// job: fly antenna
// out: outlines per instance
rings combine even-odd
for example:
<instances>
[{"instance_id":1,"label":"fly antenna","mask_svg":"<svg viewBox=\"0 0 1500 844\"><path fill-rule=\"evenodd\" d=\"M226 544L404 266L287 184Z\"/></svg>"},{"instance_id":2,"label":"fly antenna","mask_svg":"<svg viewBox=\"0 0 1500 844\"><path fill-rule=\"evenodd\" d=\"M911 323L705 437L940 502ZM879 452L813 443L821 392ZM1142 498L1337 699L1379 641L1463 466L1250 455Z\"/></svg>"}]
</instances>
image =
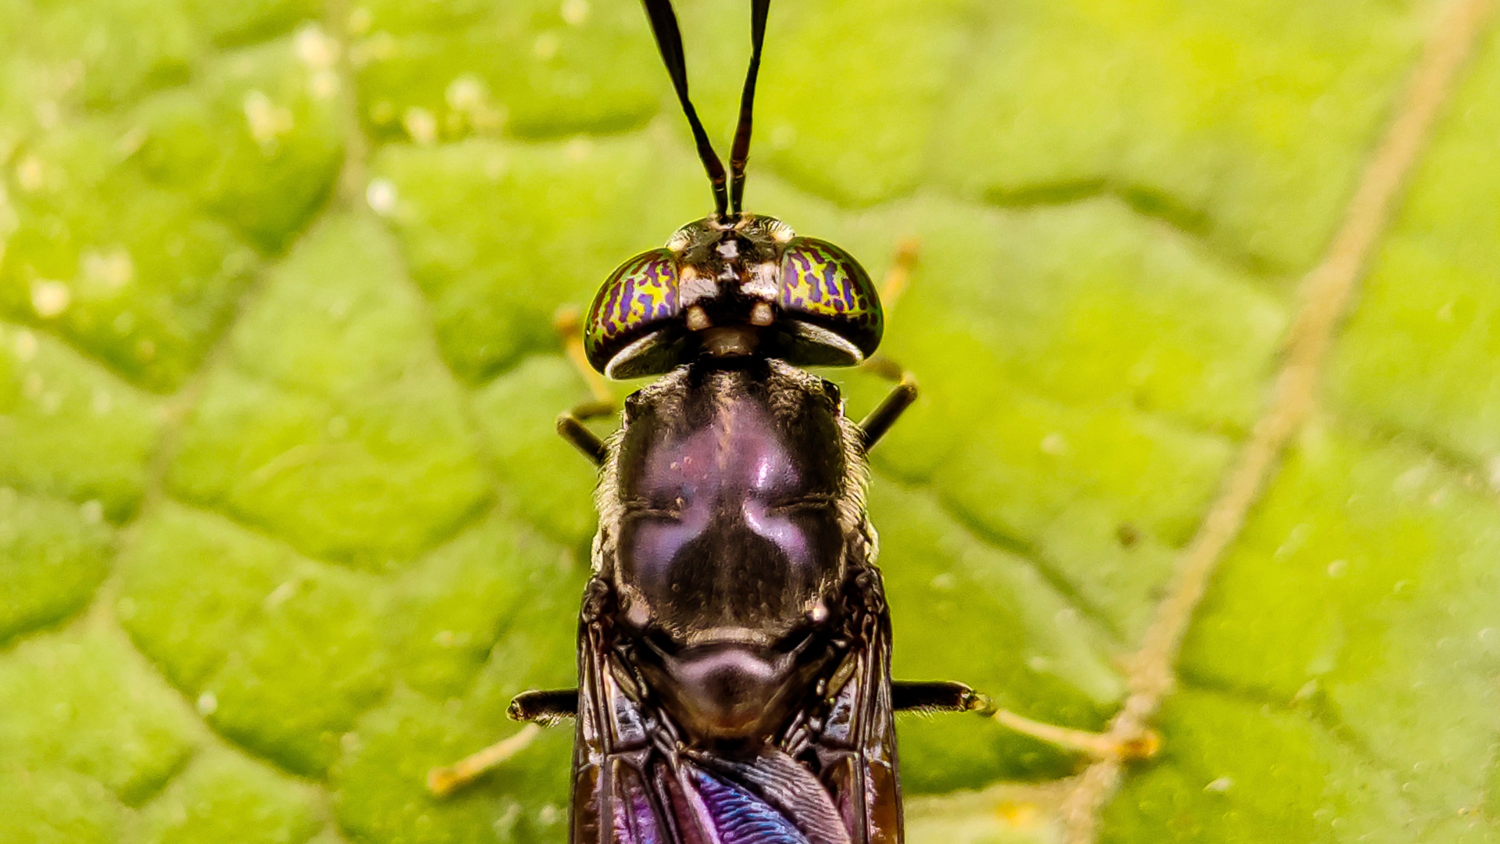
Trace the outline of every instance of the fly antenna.
<instances>
[{"instance_id":1,"label":"fly antenna","mask_svg":"<svg viewBox=\"0 0 1500 844\"><path fill-rule=\"evenodd\" d=\"M752 54L742 95L739 119L730 156L731 178L730 208L737 217L741 212L744 183L752 130L753 106L757 78L761 57L770 0L752 0Z\"/></svg>"},{"instance_id":2,"label":"fly antenna","mask_svg":"<svg viewBox=\"0 0 1500 844\"><path fill-rule=\"evenodd\" d=\"M715 199L716 214L720 217L725 216L728 206L725 169L721 160L713 149L699 117L689 98L686 66L680 30L670 0L642 0L648 15L658 47L694 136L699 156L710 179ZM758 5L765 5L768 0L757 0Z\"/></svg>"}]
</instances>

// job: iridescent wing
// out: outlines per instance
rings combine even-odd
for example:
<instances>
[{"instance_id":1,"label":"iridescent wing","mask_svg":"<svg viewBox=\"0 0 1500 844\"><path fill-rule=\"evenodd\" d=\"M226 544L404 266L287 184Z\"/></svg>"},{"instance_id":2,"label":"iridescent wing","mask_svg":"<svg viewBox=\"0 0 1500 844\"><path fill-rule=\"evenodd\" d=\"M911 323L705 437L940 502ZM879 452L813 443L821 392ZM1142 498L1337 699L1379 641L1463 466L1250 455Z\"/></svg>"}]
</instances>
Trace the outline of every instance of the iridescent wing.
<instances>
[{"instance_id":1,"label":"iridescent wing","mask_svg":"<svg viewBox=\"0 0 1500 844\"><path fill-rule=\"evenodd\" d=\"M579 687L573 766L573 786L570 840L573 844L680 844L665 815L649 774L654 750L642 709L629 677L615 670L617 663L607 625L591 608L608 599L609 587L596 578L588 589L579 640Z\"/></svg>"},{"instance_id":2,"label":"iridescent wing","mask_svg":"<svg viewBox=\"0 0 1500 844\"><path fill-rule=\"evenodd\" d=\"M861 588L854 614L853 644L840 670L831 685L832 705L819 731L809 730L805 739L818 760L820 776L849 832L851 840L857 844L898 844L902 841L903 824L890 679L890 622L878 571L871 568L857 576ZM792 745L801 740L790 736Z\"/></svg>"},{"instance_id":3,"label":"iridescent wing","mask_svg":"<svg viewBox=\"0 0 1500 844\"><path fill-rule=\"evenodd\" d=\"M837 808L834 795L805 762L798 762L780 748L768 745L752 756L729 758L679 747L674 727L643 698L647 696L611 640L609 622L587 612L580 629L580 683L573 771L573 793L570 841L574 844L854 844L847 821ZM607 594L603 581L595 581L590 598ZM893 778L876 776L870 781L885 782ZM888 692L871 700L889 700Z\"/></svg>"}]
</instances>

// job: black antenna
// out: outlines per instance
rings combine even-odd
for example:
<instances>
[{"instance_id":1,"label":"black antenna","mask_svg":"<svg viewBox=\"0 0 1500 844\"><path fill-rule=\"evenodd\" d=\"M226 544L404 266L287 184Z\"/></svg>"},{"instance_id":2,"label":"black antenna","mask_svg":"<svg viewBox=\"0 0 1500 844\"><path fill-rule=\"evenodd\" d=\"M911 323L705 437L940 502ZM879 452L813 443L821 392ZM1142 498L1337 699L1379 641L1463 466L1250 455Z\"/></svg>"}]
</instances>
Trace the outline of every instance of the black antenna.
<instances>
[{"instance_id":1,"label":"black antenna","mask_svg":"<svg viewBox=\"0 0 1500 844\"><path fill-rule=\"evenodd\" d=\"M757 76L759 69L770 0L752 0L752 53L742 96L739 120L730 156L730 164L732 176L730 200L732 212L737 216L741 213L745 173L751 139L753 106Z\"/></svg>"},{"instance_id":2,"label":"black antenna","mask_svg":"<svg viewBox=\"0 0 1500 844\"><path fill-rule=\"evenodd\" d=\"M680 31L670 0L643 0L662 57L693 133L699 156L711 181L715 199L716 214L720 217L725 216L728 206L725 168L713 149L700 120L689 98L685 61ZM757 5L765 5L769 0L757 0ZM744 127L746 142L748 148L748 128Z\"/></svg>"}]
</instances>

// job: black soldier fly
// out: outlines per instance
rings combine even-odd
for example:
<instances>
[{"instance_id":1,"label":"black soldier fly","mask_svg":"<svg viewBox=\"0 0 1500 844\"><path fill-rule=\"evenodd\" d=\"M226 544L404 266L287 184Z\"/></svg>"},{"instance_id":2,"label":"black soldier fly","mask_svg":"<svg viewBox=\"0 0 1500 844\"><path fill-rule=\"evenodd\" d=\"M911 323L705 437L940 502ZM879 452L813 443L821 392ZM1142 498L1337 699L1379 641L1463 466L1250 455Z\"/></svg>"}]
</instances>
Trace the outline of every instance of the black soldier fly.
<instances>
[{"instance_id":1,"label":"black soldier fly","mask_svg":"<svg viewBox=\"0 0 1500 844\"><path fill-rule=\"evenodd\" d=\"M914 383L905 378L863 423L846 418L837 386L802 368L867 363L882 338L880 294L856 259L832 243L797 235L780 220L741 211L754 96L770 0L752 0L752 52L727 174L689 99L682 41L670 0L643 0L657 43L713 187L715 213L678 230L665 245L621 264L600 289L584 324L583 347L589 365L609 378L661 377L626 400L619 431L602 441L572 412L559 417L559 431L600 467L592 577L583 599L578 640L579 690L523 693L511 703L512 718L544 723L576 716L570 839L575 844L884 844L903 840L893 712L904 709L969 710L981 708L980 697L960 683L891 683L891 631L876 555L876 535L865 514L866 453L915 398Z\"/></svg>"}]
</instances>

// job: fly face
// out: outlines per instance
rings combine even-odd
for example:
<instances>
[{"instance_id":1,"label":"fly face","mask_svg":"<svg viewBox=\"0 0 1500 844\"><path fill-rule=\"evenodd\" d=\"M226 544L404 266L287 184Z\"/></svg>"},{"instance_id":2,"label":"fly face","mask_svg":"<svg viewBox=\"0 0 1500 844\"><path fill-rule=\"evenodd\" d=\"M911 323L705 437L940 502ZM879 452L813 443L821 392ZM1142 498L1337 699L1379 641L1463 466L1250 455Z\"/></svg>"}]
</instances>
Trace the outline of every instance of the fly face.
<instances>
[{"instance_id":1,"label":"fly face","mask_svg":"<svg viewBox=\"0 0 1500 844\"><path fill-rule=\"evenodd\" d=\"M751 369L680 370L629 400L613 484L601 492L603 512L619 513L611 534L614 558L601 561L601 569L612 571L625 626L640 643L640 666L688 734L705 740L765 738L781 727L805 695L806 678L825 667L830 655L819 646L846 573L848 535L843 514L859 509L858 473L852 475L836 392L809 376L770 377Z\"/></svg>"}]
</instances>

